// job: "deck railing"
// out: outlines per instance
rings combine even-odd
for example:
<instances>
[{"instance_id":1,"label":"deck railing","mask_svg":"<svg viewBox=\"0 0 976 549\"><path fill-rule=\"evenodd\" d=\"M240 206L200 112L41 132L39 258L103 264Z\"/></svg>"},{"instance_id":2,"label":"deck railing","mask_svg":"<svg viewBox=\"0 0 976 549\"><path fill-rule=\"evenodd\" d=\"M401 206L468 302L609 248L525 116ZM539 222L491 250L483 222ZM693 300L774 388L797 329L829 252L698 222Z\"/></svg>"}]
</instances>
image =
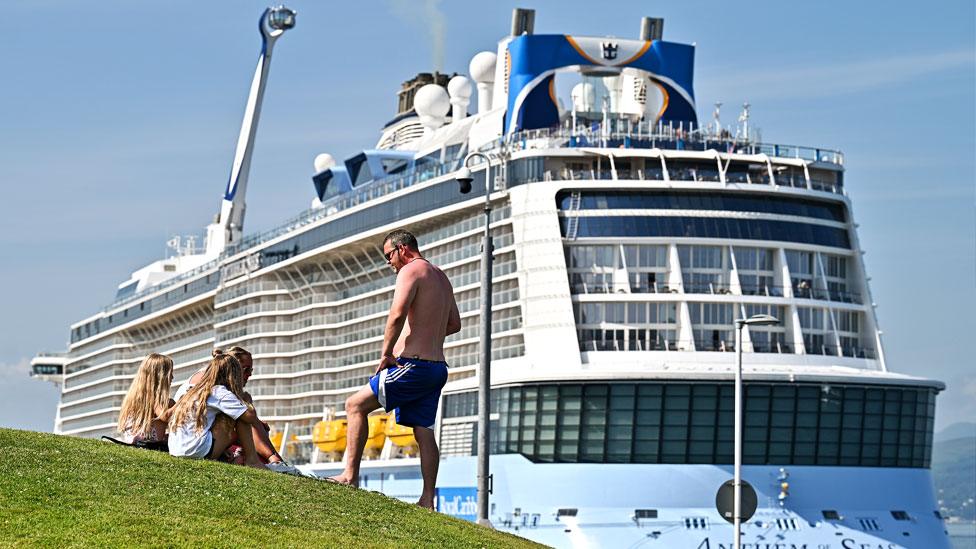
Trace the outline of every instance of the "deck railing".
<instances>
[{"instance_id":1,"label":"deck railing","mask_svg":"<svg viewBox=\"0 0 976 549\"><path fill-rule=\"evenodd\" d=\"M834 150L788 145L760 143L709 134L701 131L688 132L678 128L660 125L652 127L645 123L629 125L608 133L594 128L581 129L559 128L527 130L489 142L478 150L491 152L564 147L645 148L699 151L712 150L745 154L765 154L772 157L800 159L843 166L843 154ZM451 172L458 167L458 159L453 159L440 164L424 164L404 173L375 180L324 202L321 207L305 210L272 229L246 236L226 249L217 259L136 293L117 300L105 307L105 311L112 310L156 292L172 287L206 272L215 270L228 257L322 219L336 212L351 208L368 201ZM539 179L588 179L607 180L614 179L611 170L568 170L563 173L544 172ZM671 180L686 181L719 182L720 178L717 170L669 169ZM663 178L663 170L652 168L617 173L618 178L625 176L643 180L657 180ZM748 174L726 173L726 182L770 184L767 176L758 175L753 182ZM835 184L810 178L810 189L841 193L843 188ZM777 176L777 184L806 188L808 183Z\"/></svg>"}]
</instances>

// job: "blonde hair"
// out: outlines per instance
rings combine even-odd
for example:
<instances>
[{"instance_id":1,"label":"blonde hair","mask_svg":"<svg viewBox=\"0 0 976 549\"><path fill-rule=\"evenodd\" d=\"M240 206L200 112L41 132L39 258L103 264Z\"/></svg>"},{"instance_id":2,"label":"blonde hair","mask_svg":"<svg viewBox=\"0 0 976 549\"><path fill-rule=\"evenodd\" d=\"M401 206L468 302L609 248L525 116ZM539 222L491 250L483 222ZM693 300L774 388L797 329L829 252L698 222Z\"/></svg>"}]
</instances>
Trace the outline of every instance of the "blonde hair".
<instances>
[{"instance_id":1,"label":"blonde hair","mask_svg":"<svg viewBox=\"0 0 976 549\"><path fill-rule=\"evenodd\" d=\"M152 353L143 360L122 403L117 429L121 432L130 432L134 435L147 435L150 431L150 427L153 420L168 407L173 369L173 361L170 357L160 354Z\"/></svg>"},{"instance_id":2,"label":"blonde hair","mask_svg":"<svg viewBox=\"0 0 976 549\"><path fill-rule=\"evenodd\" d=\"M192 420L196 432L203 432L206 415L206 401L215 385L223 385L243 402L243 386L242 369L240 363L234 356L219 349L214 349L212 359L204 371L202 377L180 400L177 404L170 419L169 427L171 431Z\"/></svg>"}]
</instances>

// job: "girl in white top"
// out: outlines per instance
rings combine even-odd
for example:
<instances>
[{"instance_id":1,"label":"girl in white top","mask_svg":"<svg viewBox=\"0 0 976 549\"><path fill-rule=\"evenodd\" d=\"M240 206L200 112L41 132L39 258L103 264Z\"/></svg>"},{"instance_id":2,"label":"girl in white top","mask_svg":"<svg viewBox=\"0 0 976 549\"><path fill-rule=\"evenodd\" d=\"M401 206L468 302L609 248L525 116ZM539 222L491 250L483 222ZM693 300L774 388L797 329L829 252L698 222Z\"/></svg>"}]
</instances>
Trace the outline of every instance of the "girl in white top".
<instances>
[{"instance_id":1,"label":"girl in white top","mask_svg":"<svg viewBox=\"0 0 976 549\"><path fill-rule=\"evenodd\" d=\"M219 349L214 351L214 357L204 371L202 377L179 401L173 410L170 420L169 450L172 456L202 459L218 459L237 434L237 443L244 449L245 464L257 468L265 468L255 450L252 429L258 420L253 408L242 399L243 387L240 363L232 356L224 353Z\"/></svg>"},{"instance_id":2,"label":"girl in white top","mask_svg":"<svg viewBox=\"0 0 976 549\"><path fill-rule=\"evenodd\" d=\"M153 352L143 360L123 401L119 415L118 428L125 442L131 443L135 441L163 441L167 439L166 426L174 401L169 398L170 389L173 377L173 362L170 357Z\"/></svg>"}]
</instances>

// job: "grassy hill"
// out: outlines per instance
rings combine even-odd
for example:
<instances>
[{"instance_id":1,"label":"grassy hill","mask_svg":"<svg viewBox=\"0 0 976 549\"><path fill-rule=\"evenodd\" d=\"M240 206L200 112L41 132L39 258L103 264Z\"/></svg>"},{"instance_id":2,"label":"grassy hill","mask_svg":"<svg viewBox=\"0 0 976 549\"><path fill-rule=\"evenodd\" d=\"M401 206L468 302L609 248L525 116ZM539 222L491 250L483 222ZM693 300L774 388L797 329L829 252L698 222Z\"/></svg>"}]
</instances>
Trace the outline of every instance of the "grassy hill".
<instances>
[{"instance_id":1,"label":"grassy hill","mask_svg":"<svg viewBox=\"0 0 976 549\"><path fill-rule=\"evenodd\" d=\"M0 546L87 546L327 547L536 547L530 542L406 504L378 494L323 482L212 462L177 459L163 453L116 446L97 441L5 429L0 429Z\"/></svg>"}]
</instances>

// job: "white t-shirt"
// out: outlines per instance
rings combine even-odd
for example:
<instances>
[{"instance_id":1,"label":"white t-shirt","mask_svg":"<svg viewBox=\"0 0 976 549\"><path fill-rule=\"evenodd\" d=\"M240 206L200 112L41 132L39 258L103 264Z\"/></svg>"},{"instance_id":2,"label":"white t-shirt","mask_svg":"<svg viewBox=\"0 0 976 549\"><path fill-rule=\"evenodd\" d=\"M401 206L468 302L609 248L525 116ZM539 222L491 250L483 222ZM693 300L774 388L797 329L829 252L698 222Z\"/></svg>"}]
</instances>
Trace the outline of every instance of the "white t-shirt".
<instances>
[{"instance_id":1,"label":"white t-shirt","mask_svg":"<svg viewBox=\"0 0 976 549\"><path fill-rule=\"evenodd\" d=\"M211 429L219 412L236 420L248 410L247 405L225 387L221 385L215 385L207 399L206 404L207 408L203 431L197 432L192 418L188 418L186 422L169 434L169 450L171 455L178 457L189 457L199 459L206 458L211 451L213 439Z\"/></svg>"},{"instance_id":2,"label":"white t-shirt","mask_svg":"<svg viewBox=\"0 0 976 549\"><path fill-rule=\"evenodd\" d=\"M198 373L202 372L205 369L201 369L193 373L185 382L183 382L180 386L172 399L177 403L194 385L190 383L190 380Z\"/></svg>"}]
</instances>

